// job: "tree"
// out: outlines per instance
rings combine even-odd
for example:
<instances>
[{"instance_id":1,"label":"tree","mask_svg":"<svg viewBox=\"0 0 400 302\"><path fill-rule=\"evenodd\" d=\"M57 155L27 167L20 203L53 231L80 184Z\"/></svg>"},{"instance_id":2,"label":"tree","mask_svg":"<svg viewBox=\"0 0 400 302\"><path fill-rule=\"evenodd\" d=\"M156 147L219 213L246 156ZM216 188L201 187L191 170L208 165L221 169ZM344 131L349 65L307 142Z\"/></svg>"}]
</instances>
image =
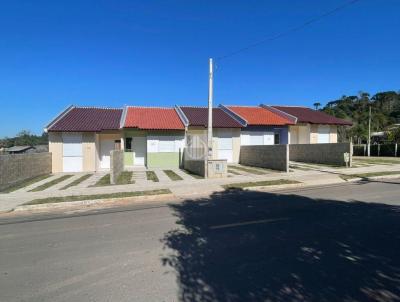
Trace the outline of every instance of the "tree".
<instances>
[{"instance_id":1,"label":"tree","mask_svg":"<svg viewBox=\"0 0 400 302\"><path fill-rule=\"evenodd\" d=\"M318 110L318 109L321 105L321 103L317 102L313 104L316 110Z\"/></svg>"}]
</instances>

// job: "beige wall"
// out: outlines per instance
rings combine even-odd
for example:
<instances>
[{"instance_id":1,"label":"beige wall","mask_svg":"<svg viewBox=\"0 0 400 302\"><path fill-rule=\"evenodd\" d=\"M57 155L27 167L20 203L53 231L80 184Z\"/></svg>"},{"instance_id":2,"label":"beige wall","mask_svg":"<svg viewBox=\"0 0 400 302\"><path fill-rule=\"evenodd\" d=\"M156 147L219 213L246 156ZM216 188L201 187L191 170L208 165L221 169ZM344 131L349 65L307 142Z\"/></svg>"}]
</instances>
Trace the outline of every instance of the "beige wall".
<instances>
[{"instance_id":1,"label":"beige wall","mask_svg":"<svg viewBox=\"0 0 400 302\"><path fill-rule=\"evenodd\" d=\"M311 124L310 127L310 144L314 144L318 143L318 126L320 125L315 124Z\"/></svg>"},{"instance_id":2,"label":"beige wall","mask_svg":"<svg viewBox=\"0 0 400 302\"><path fill-rule=\"evenodd\" d=\"M292 144L314 144L318 143L318 130L319 124L301 124L289 127L289 138L290 136L289 143ZM337 126L333 125L330 125L330 143L337 143Z\"/></svg>"},{"instance_id":3,"label":"beige wall","mask_svg":"<svg viewBox=\"0 0 400 302\"><path fill-rule=\"evenodd\" d=\"M330 128L330 143L337 143L337 126L335 125L331 125Z\"/></svg>"},{"instance_id":4,"label":"beige wall","mask_svg":"<svg viewBox=\"0 0 400 302\"><path fill-rule=\"evenodd\" d=\"M92 133L83 133L82 137L83 159L83 171L87 172L90 171L96 171L96 144L95 133L90 132Z\"/></svg>"},{"instance_id":5,"label":"beige wall","mask_svg":"<svg viewBox=\"0 0 400 302\"><path fill-rule=\"evenodd\" d=\"M62 172L63 168L63 158L62 152L63 154L62 141L62 134L59 132L50 132L48 133L49 145L49 151L52 155L52 173Z\"/></svg>"},{"instance_id":6,"label":"beige wall","mask_svg":"<svg viewBox=\"0 0 400 302\"><path fill-rule=\"evenodd\" d=\"M82 146L83 162L82 169L84 172L88 172L97 171L99 167L99 163L100 141L109 139L113 140L117 140L121 138L121 134L118 132L102 133L98 134L93 132L83 132L82 135ZM54 173L63 172L63 147L62 132L49 132L49 150L52 154L52 172Z\"/></svg>"}]
</instances>

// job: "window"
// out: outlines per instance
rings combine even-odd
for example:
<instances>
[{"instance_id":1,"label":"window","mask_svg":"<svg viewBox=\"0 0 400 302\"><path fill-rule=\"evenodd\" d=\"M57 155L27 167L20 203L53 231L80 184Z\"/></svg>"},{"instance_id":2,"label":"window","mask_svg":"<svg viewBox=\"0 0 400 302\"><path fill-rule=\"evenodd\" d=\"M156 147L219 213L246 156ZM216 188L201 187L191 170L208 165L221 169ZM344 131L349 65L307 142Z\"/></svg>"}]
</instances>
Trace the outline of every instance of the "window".
<instances>
[{"instance_id":1,"label":"window","mask_svg":"<svg viewBox=\"0 0 400 302\"><path fill-rule=\"evenodd\" d=\"M274 136L274 144L280 144L280 133L275 133Z\"/></svg>"},{"instance_id":2,"label":"window","mask_svg":"<svg viewBox=\"0 0 400 302\"><path fill-rule=\"evenodd\" d=\"M125 149L128 150L132 150L132 139L131 137L127 137L125 140Z\"/></svg>"}]
</instances>

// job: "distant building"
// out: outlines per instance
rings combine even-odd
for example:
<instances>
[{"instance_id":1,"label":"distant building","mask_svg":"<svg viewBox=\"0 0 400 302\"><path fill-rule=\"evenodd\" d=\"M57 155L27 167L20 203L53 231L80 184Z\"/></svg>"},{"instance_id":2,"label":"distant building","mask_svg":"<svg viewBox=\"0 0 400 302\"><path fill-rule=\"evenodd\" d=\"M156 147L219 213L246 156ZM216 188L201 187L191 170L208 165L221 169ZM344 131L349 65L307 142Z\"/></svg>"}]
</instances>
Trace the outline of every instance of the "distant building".
<instances>
[{"instance_id":1,"label":"distant building","mask_svg":"<svg viewBox=\"0 0 400 302\"><path fill-rule=\"evenodd\" d=\"M8 148L4 148L4 152L10 154L14 154L31 153L48 152L48 147L47 145L43 145L31 146L25 145L27 146L15 146Z\"/></svg>"}]
</instances>

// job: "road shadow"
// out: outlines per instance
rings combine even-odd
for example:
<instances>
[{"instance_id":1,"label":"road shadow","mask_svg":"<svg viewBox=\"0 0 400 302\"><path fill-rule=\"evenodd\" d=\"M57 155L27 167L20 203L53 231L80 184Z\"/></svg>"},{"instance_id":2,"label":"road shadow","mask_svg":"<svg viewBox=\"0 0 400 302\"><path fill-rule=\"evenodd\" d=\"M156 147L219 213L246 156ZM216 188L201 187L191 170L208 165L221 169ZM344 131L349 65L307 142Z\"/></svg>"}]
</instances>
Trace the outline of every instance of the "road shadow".
<instances>
[{"instance_id":1,"label":"road shadow","mask_svg":"<svg viewBox=\"0 0 400 302\"><path fill-rule=\"evenodd\" d=\"M163 239L165 247L174 251L162 259L164 265L171 266L176 270L180 290L179 299L186 302L233 301L400 301L400 207L359 202L342 202L330 200L313 199L299 196L247 191L227 191L213 194L210 198L195 200L187 200L181 204L170 205L176 215L179 229L168 232Z\"/></svg>"}]
</instances>

